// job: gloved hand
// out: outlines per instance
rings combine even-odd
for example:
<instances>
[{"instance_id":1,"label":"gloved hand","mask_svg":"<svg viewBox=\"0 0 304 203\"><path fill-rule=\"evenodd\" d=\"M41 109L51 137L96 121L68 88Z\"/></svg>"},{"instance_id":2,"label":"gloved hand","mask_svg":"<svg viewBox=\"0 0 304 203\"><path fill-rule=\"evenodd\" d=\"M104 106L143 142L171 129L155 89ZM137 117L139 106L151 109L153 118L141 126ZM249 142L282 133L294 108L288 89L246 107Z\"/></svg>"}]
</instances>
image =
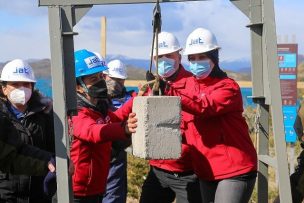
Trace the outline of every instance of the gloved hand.
<instances>
[{"instance_id":1,"label":"gloved hand","mask_svg":"<svg viewBox=\"0 0 304 203\"><path fill-rule=\"evenodd\" d=\"M154 76L152 72L148 71L146 73L146 79L148 82L154 80L155 80L156 77ZM152 84L149 84L150 89L154 88L153 87L153 84L155 83L150 83Z\"/></svg>"},{"instance_id":2,"label":"gloved hand","mask_svg":"<svg viewBox=\"0 0 304 203\"><path fill-rule=\"evenodd\" d=\"M146 79L147 81L151 81L155 79L155 77L152 72L148 71L146 73Z\"/></svg>"},{"instance_id":3,"label":"gloved hand","mask_svg":"<svg viewBox=\"0 0 304 203\"><path fill-rule=\"evenodd\" d=\"M44 194L49 197L51 197L55 194L57 189L56 178L56 174L55 172L51 172L49 171L47 175L45 177L43 182L43 186Z\"/></svg>"}]
</instances>

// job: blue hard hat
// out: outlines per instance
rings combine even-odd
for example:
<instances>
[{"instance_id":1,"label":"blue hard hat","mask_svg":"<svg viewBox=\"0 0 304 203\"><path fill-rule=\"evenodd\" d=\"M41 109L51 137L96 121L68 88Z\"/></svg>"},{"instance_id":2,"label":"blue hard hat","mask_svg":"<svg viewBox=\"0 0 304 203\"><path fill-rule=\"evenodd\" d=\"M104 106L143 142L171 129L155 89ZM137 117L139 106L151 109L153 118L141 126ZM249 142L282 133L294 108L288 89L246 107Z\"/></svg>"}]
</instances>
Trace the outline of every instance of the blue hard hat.
<instances>
[{"instance_id":1,"label":"blue hard hat","mask_svg":"<svg viewBox=\"0 0 304 203\"><path fill-rule=\"evenodd\" d=\"M108 68L106 65L105 61L100 58L93 53L85 49L81 49L83 50L79 50L74 53L75 59L75 70L76 78L93 74L107 70Z\"/></svg>"}]
</instances>

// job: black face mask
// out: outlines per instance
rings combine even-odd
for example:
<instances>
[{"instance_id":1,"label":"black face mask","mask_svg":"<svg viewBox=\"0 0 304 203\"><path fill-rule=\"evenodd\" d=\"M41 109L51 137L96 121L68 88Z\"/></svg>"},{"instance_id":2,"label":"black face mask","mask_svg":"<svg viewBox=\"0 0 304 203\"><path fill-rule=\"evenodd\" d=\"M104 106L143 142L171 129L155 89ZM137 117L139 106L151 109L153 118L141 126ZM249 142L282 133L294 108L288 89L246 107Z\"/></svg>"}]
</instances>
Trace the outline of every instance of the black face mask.
<instances>
[{"instance_id":1,"label":"black face mask","mask_svg":"<svg viewBox=\"0 0 304 203\"><path fill-rule=\"evenodd\" d=\"M97 104L95 105L98 111L100 112L105 116L107 115L110 104L110 100L108 99L98 99Z\"/></svg>"},{"instance_id":2,"label":"black face mask","mask_svg":"<svg viewBox=\"0 0 304 203\"><path fill-rule=\"evenodd\" d=\"M108 94L107 87L105 80L101 79L90 87L88 89L88 95L93 98L99 98L104 99L108 98Z\"/></svg>"}]
</instances>

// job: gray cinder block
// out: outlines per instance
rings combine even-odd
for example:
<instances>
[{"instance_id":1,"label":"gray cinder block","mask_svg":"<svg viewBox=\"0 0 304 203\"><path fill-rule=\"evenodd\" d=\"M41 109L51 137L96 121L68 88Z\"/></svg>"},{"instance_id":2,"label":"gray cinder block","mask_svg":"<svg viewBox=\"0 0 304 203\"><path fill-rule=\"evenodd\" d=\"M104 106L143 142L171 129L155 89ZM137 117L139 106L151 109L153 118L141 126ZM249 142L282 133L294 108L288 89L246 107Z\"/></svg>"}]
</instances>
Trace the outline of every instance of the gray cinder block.
<instances>
[{"instance_id":1,"label":"gray cinder block","mask_svg":"<svg viewBox=\"0 0 304 203\"><path fill-rule=\"evenodd\" d=\"M180 98L171 96L147 96L143 97L138 97L134 98L133 107L133 112L135 112L138 120L138 126L136 130L136 133L132 135L133 155L141 158L150 159L176 159L180 157L181 153L181 141L180 122L181 118L180 113L181 109Z\"/></svg>"}]
</instances>

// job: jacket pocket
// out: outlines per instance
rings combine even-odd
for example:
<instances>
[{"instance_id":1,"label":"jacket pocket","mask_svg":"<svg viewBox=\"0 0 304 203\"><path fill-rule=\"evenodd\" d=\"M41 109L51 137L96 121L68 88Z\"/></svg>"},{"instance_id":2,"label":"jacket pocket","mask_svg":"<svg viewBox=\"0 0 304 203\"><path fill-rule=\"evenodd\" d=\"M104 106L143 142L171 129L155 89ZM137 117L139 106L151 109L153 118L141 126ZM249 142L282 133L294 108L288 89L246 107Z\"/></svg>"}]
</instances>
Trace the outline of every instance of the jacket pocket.
<instances>
[{"instance_id":1,"label":"jacket pocket","mask_svg":"<svg viewBox=\"0 0 304 203\"><path fill-rule=\"evenodd\" d=\"M228 165L232 165L233 163L233 159L229 150L229 145L228 145L224 131L221 128L220 139L219 143L222 147L225 158L226 161Z\"/></svg>"},{"instance_id":2,"label":"jacket pocket","mask_svg":"<svg viewBox=\"0 0 304 203\"><path fill-rule=\"evenodd\" d=\"M88 184L90 184L92 180L93 174L93 160L91 159L88 173Z\"/></svg>"},{"instance_id":3,"label":"jacket pocket","mask_svg":"<svg viewBox=\"0 0 304 203\"><path fill-rule=\"evenodd\" d=\"M89 173L90 167L88 163L80 163L80 164L78 163L75 167L74 177L73 181L75 185L79 185L86 186L88 182L89 178Z\"/></svg>"}]
</instances>

